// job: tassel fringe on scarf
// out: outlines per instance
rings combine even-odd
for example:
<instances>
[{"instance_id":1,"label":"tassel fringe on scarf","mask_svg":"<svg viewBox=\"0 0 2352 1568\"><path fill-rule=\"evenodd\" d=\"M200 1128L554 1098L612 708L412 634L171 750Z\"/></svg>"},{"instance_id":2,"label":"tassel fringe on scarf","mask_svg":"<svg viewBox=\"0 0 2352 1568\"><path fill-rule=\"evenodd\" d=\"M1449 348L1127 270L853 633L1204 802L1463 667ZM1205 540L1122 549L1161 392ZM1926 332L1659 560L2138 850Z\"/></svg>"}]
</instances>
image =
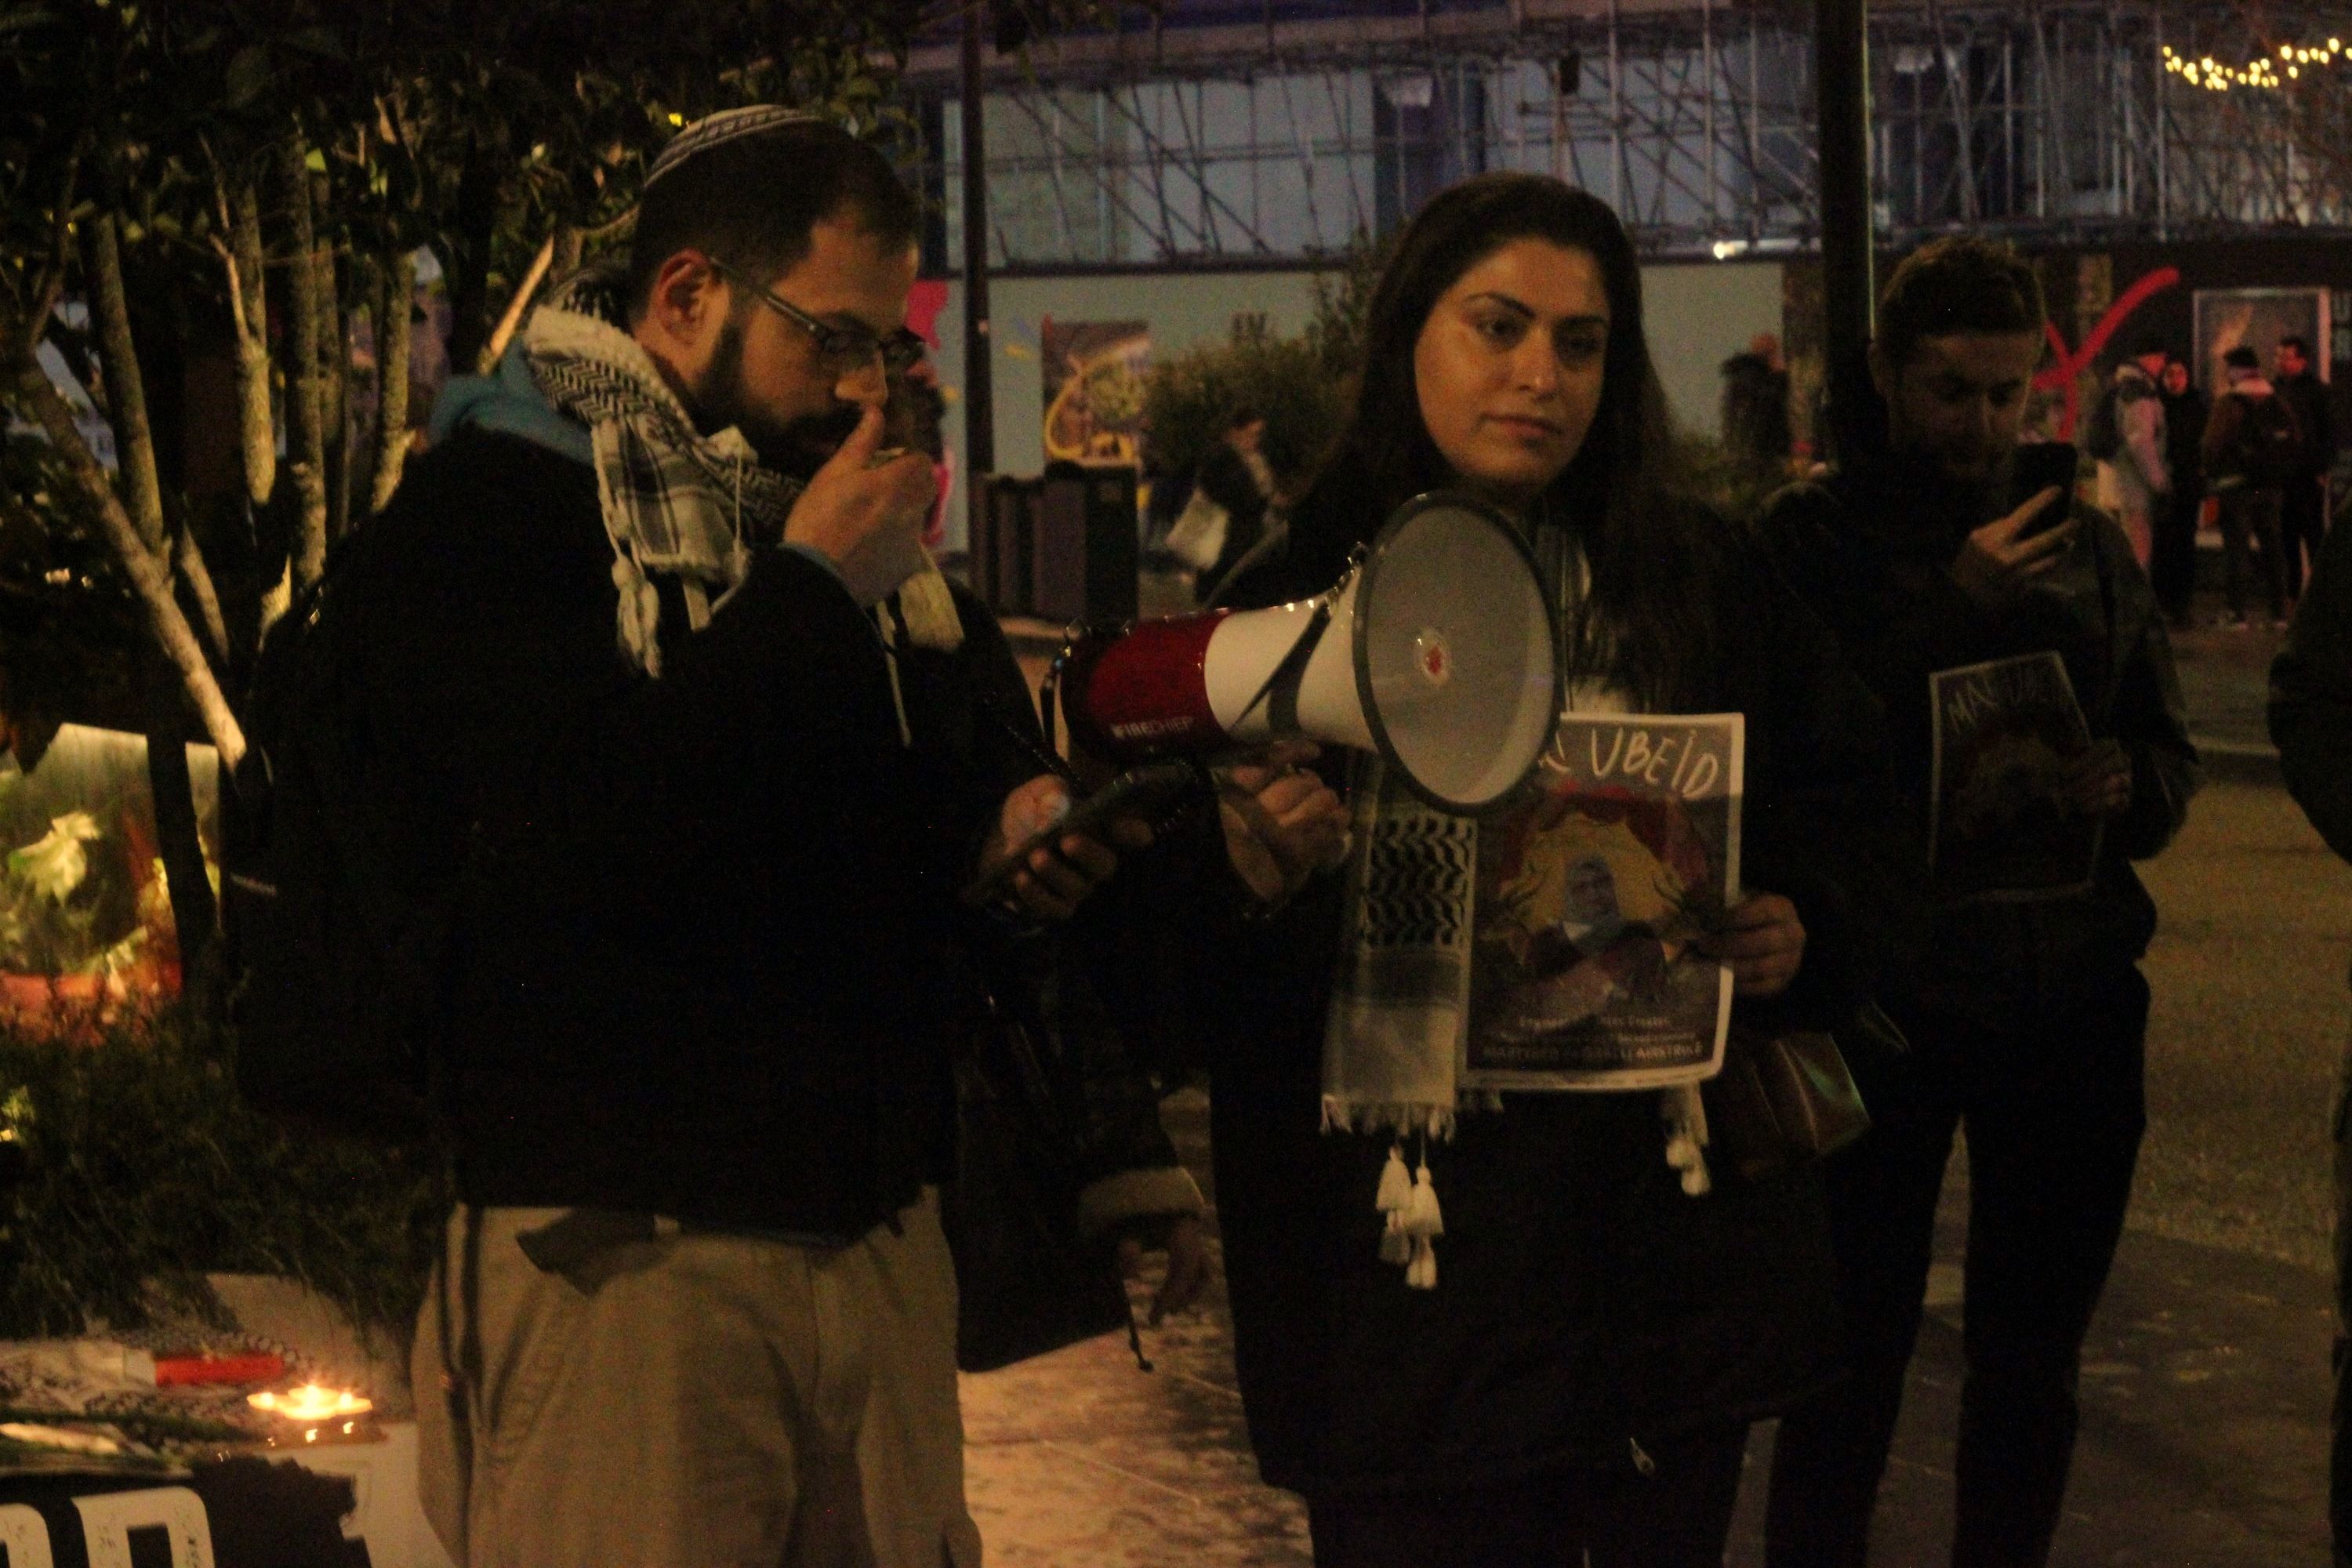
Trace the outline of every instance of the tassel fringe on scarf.
<instances>
[{"instance_id":1,"label":"tassel fringe on scarf","mask_svg":"<svg viewBox=\"0 0 2352 1568\"><path fill-rule=\"evenodd\" d=\"M1393 1140L1373 1201L1383 1221L1379 1257L1403 1268L1408 1287L1431 1290L1438 1284L1434 1240L1444 1233L1442 1212L1428 1161L1428 1142L1451 1141L1461 1112L1503 1110L1500 1093L1461 1089L1458 1076L1468 1017L1477 825L1471 819L1440 813L1388 781L1378 760L1360 757L1352 782L1354 851L1346 870L1345 933L1324 1045L1323 1131L1387 1136ZM1699 1090L1689 1086L1659 1091L1665 1158L1689 1196L1704 1195L1712 1186L1706 1154L1708 1132ZM1420 1139L1418 1167L1408 1172L1402 1152L1407 1136Z\"/></svg>"}]
</instances>

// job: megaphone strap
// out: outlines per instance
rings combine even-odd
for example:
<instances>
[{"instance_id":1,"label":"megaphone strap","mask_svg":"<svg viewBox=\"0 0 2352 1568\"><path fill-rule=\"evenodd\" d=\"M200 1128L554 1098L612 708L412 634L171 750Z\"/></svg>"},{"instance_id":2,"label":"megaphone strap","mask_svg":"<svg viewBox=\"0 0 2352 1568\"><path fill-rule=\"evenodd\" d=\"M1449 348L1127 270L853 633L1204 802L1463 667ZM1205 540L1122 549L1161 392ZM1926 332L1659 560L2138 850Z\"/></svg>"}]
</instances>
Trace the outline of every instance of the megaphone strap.
<instances>
[{"instance_id":1,"label":"megaphone strap","mask_svg":"<svg viewBox=\"0 0 2352 1568\"><path fill-rule=\"evenodd\" d=\"M1004 710L1003 700L986 690L977 692L979 712L1041 773L1051 773L1076 785L1076 777L1069 763L1055 751L1052 723L1053 692L1049 685L1045 694L1045 731L1042 744L1035 733Z\"/></svg>"},{"instance_id":2,"label":"megaphone strap","mask_svg":"<svg viewBox=\"0 0 2352 1568\"><path fill-rule=\"evenodd\" d=\"M1268 703L1268 727L1277 734L1297 729L1299 679L1332 620L1336 592L1319 599L1292 645L1235 717L1233 725L1237 726L1263 703Z\"/></svg>"}]
</instances>

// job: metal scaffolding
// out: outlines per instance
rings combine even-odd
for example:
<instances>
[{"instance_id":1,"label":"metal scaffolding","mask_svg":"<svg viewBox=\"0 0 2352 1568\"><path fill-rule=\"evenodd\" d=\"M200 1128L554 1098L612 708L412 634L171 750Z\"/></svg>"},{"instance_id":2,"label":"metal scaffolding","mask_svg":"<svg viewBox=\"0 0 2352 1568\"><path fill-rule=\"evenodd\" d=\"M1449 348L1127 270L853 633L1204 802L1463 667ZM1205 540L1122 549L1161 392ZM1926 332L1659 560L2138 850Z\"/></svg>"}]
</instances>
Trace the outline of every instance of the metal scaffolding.
<instances>
[{"instance_id":1,"label":"metal scaffolding","mask_svg":"<svg viewBox=\"0 0 2352 1568\"><path fill-rule=\"evenodd\" d=\"M1225 0L1189 8L1179 0L1158 26L1040 40L1021 56L991 58L986 112L992 262L1011 268L1296 261L1342 251L1357 235L1386 233L1432 191L1468 173L1502 167L1551 172L1612 199L1654 257L1808 250L1818 237L1810 3L1801 0L1390 0L1345 5ZM2313 157L2311 122L2288 92L2199 88L2164 67L2164 53L2231 61L2352 32L2352 5L2281 5L2275 37L2235 0L1876 0L1871 15L1874 203L1879 233L1895 245L1961 226L2046 241L2179 237L2276 224L2335 226L2352 221L2333 159ZM908 64L934 189L960 164L952 45L919 49ZM961 255L953 215L943 213L938 248Z\"/></svg>"}]
</instances>

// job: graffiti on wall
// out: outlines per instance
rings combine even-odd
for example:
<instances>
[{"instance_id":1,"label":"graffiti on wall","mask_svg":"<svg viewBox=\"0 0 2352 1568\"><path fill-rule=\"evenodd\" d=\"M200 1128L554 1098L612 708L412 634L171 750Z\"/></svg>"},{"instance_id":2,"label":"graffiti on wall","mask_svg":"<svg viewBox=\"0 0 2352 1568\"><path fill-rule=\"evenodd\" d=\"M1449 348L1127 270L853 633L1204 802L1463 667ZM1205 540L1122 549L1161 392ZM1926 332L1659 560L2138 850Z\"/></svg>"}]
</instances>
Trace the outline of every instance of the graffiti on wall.
<instances>
[{"instance_id":1,"label":"graffiti on wall","mask_svg":"<svg viewBox=\"0 0 2352 1568\"><path fill-rule=\"evenodd\" d=\"M1064 321L1048 318L1041 325L1042 388L1045 402L1044 443L1046 460L1138 464L1140 457L1143 374L1150 361L1151 338L1144 321Z\"/></svg>"},{"instance_id":2,"label":"graffiti on wall","mask_svg":"<svg viewBox=\"0 0 2352 1568\"><path fill-rule=\"evenodd\" d=\"M2099 358L2128 319L2152 297L2181 282L2179 268L2168 265L2145 273L2115 300L2078 346L2070 348L2054 321L2045 322L2045 331L2052 351L2052 358L2032 383L2034 391L2055 396L2062 401L2055 433L2057 439L2072 441L2080 416L2083 380L2094 372Z\"/></svg>"}]
</instances>

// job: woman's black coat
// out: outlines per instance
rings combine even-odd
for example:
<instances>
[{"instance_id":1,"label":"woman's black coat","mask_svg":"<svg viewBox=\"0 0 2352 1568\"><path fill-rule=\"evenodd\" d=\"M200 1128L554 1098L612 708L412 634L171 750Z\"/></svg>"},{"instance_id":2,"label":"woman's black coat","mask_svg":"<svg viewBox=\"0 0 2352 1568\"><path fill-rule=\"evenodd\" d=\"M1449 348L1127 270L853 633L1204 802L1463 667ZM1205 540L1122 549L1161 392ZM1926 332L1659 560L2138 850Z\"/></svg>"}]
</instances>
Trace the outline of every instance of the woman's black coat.
<instances>
[{"instance_id":1,"label":"woman's black coat","mask_svg":"<svg viewBox=\"0 0 2352 1568\"><path fill-rule=\"evenodd\" d=\"M1445 1217L1436 1290L1415 1290L1375 1255L1382 1219L1372 1204L1387 1139L1318 1131L1320 1047L1340 936L1340 878L1321 877L1275 918L1255 922L1200 913L1183 995L1212 1066L1217 1199L1249 1429L1266 1480L1307 1492L1475 1485L1559 1468L1640 1464L1654 1442L1775 1413L1834 1374L1838 1337L1818 1179L1811 1172L1753 1185L1717 1167L1711 1194L1687 1198L1665 1160L1658 1093L1513 1094L1503 1111L1465 1113L1454 1140L1427 1149ZM1711 518L1696 518L1704 595L1721 656L1676 705L1748 716L1742 858L1748 888L1794 899L1811 937L1802 975L1786 997L1737 1011L1756 1025L1843 1023L1865 991L1855 889L1867 884L1858 803L1881 796L1874 704L1835 660L1828 636L1738 536ZM1238 584L1241 603L1277 603L1327 587L1345 566L1347 531L1307 514L1286 550Z\"/></svg>"}]
</instances>

